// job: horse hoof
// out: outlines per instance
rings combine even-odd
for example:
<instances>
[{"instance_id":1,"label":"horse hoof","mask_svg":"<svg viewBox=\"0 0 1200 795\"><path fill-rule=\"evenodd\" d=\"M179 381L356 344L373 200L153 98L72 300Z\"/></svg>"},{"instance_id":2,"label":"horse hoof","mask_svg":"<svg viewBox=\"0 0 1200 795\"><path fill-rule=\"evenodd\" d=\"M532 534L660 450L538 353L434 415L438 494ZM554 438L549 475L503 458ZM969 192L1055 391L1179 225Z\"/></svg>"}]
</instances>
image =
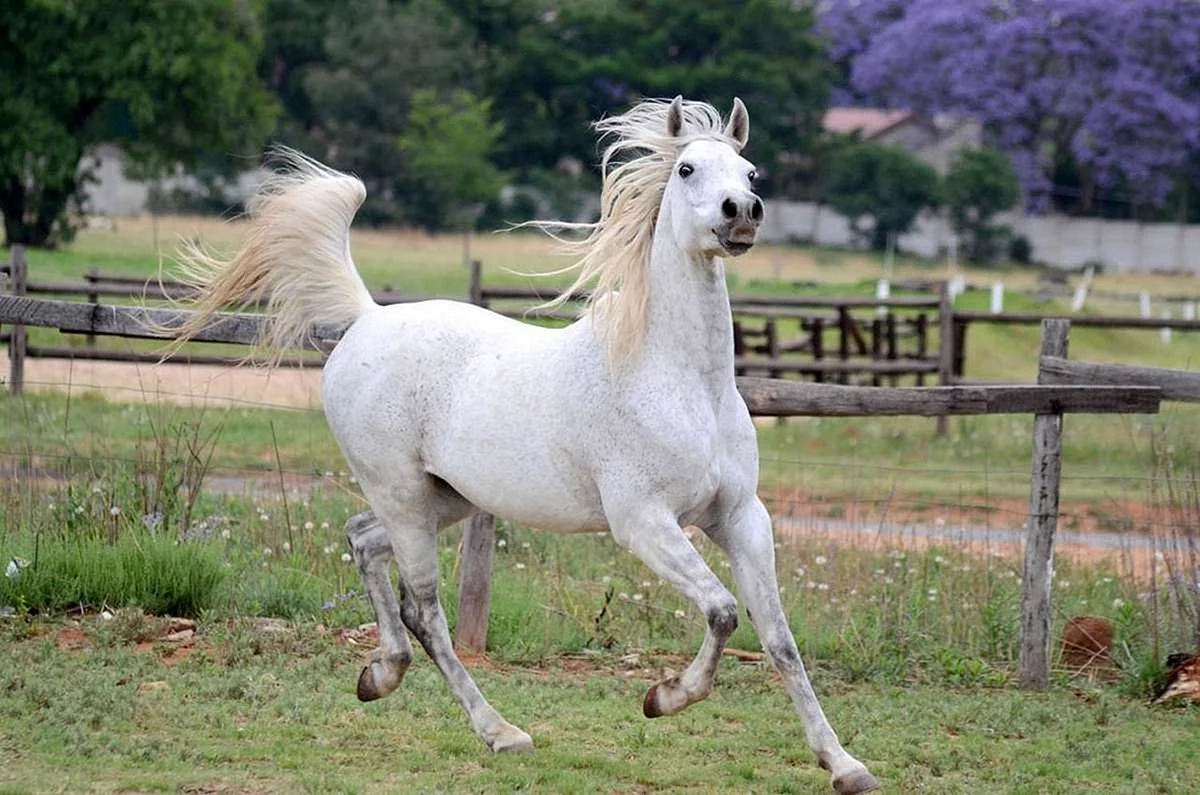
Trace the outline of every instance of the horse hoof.
<instances>
[{"instance_id":1,"label":"horse hoof","mask_svg":"<svg viewBox=\"0 0 1200 795\"><path fill-rule=\"evenodd\" d=\"M364 703L382 698L397 690L400 685L408 666L396 653L389 653L382 649L376 649L371 654L367 663L363 668L358 679L356 690L357 698Z\"/></svg>"},{"instance_id":2,"label":"horse hoof","mask_svg":"<svg viewBox=\"0 0 1200 795\"><path fill-rule=\"evenodd\" d=\"M496 753L512 753L531 752L534 748L532 738L525 732L513 726L509 726L494 737L488 745L491 750Z\"/></svg>"},{"instance_id":3,"label":"horse hoof","mask_svg":"<svg viewBox=\"0 0 1200 795\"><path fill-rule=\"evenodd\" d=\"M856 793L864 793L879 789L879 782L869 773L865 769L841 776L833 780L834 790L842 795L852 795Z\"/></svg>"},{"instance_id":4,"label":"horse hoof","mask_svg":"<svg viewBox=\"0 0 1200 795\"><path fill-rule=\"evenodd\" d=\"M648 690L643 703L643 712L647 719L676 714L692 704L705 698L709 693L705 692L689 696L680 683L679 677L675 676L661 681L655 684Z\"/></svg>"},{"instance_id":5,"label":"horse hoof","mask_svg":"<svg viewBox=\"0 0 1200 795\"><path fill-rule=\"evenodd\" d=\"M677 679L673 678L669 680L664 680L651 686L647 692L643 704L643 712L646 718L655 718L668 715L673 713L665 702L665 693L670 692L671 684L677 684Z\"/></svg>"}]
</instances>

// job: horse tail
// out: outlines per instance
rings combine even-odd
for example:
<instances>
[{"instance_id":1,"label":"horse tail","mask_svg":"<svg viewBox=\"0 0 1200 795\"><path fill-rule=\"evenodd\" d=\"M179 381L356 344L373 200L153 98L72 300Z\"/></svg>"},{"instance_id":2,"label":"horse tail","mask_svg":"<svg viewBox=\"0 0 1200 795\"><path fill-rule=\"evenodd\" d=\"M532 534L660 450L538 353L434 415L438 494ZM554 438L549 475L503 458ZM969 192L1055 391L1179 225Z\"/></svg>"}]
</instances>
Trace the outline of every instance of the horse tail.
<instances>
[{"instance_id":1,"label":"horse tail","mask_svg":"<svg viewBox=\"0 0 1200 795\"><path fill-rule=\"evenodd\" d=\"M332 169L292 149L277 146L272 153L282 166L264 182L246 205L250 226L243 245L230 260L214 256L194 241L185 242L179 251L180 278L197 292L190 305L196 311L183 325L171 329L174 349L200 332L222 308L231 304L243 308L266 298L268 311L259 343L279 356L285 349L311 343L312 325L344 327L354 322L364 311L376 305L356 269L349 250L349 227L366 194L364 184L357 178Z\"/></svg>"}]
</instances>

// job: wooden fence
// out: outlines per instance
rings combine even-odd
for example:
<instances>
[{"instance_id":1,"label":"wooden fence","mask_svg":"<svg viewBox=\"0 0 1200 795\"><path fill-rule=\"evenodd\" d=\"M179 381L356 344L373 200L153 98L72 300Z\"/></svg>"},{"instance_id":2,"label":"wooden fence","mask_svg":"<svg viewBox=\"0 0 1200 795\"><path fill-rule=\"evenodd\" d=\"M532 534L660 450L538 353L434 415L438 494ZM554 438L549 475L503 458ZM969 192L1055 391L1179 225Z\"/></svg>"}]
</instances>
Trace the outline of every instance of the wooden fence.
<instances>
[{"instance_id":1,"label":"wooden fence","mask_svg":"<svg viewBox=\"0 0 1200 795\"><path fill-rule=\"evenodd\" d=\"M776 377L797 376L846 384L852 380L877 385L911 379L923 386L928 376L943 384L952 384L955 374L945 368L962 365L962 356L943 356L931 345L932 329L941 327L950 306L938 296L882 299L735 296L732 301L738 374ZM106 298L162 300L188 298L193 290L181 282L104 274L92 268L79 283L30 280L23 248L13 247L10 265L0 267L8 275L11 295L80 296L96 307ZM9 344L11 392L23 389L24 361L29 358L66 358L150 363L160 361L160 354L149 351L116 350L96 345L96 334L86 333L82 345L28 345L22 328L0 340ZM555 296L531 289L483 284L481 263L472 262L467 301L513 317L569 322L578 316L579 302L571 302L552 312L529 309ZM197 353L190 349L174 354L168 361L189 364L231 364L239 361L237 356ZM390 304L423 300L428 297L403 294L386 287L371 294L377 303ZM285 359L287 365L306 367L321 366L320 357L300 356Z\"/></svg>"},{"instance_id":2,"label":"wooden fence","mask_svg":"<svg viewBox=\"0 0 1200 795\"><path fill-rule=\"evenodd\" d=\"M1013 413L1035 414L1028 536L1026 547L1021 624L1020 681L1025 687L1045 687L1049 676L1051 572L1054 533L1057 526L1063 416L1068 413L1157 413L1161 399L1200 400L1200 375L1177 371L1072 362L1066 358L1069 321L1061 319L1042 320L1043 338L1038 385L909 387L859 387L740 376L736 384L751 413L760 416L937 416ZM162 338L153 329L178 325L190 314L179 310L90 304L41 299L15 294L0 296L0 324L51 327L64 332L142 338ZM485 649L490 593L491 557L495 541L493 517L482 515L471 519L465 531L456 642L465 649ZM224 314L198 335L197 341L247 345L258 339L262 316ZM312 348L328 351L340 336L342 328L313 328ZM1095 385L1099 381L1134 385Z\"/></svg>"}]
</instances>

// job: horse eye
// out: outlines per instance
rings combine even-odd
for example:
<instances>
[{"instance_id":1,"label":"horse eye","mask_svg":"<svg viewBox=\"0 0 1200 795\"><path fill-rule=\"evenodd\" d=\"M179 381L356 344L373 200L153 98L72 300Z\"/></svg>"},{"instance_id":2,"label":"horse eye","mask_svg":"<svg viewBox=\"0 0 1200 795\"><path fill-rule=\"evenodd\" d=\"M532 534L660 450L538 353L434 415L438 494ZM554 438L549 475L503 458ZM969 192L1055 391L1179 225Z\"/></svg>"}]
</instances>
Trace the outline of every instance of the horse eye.
<instances>
[{"instance_id":1,"label":"horse eye","mask_svg":"<svg viewBox=\"0 0 1200 795\"><path fill-rule=\"evenodd\" d=\"M757 180L758 176L758 172L755 170L751 170L747 176L748 181L752 184Z\"/></svg>"},{"instance_id":2,"label":"horse eye","mask_svg":"<svg viewBox=\"0 0 1200 795\"><path fill-rule=\"evenodd\" d=\"M689 176L694 172L694 168L691 164L684 163L679 166L678 171L680 177L685 178Z\"/></svg>"}]
</instances>

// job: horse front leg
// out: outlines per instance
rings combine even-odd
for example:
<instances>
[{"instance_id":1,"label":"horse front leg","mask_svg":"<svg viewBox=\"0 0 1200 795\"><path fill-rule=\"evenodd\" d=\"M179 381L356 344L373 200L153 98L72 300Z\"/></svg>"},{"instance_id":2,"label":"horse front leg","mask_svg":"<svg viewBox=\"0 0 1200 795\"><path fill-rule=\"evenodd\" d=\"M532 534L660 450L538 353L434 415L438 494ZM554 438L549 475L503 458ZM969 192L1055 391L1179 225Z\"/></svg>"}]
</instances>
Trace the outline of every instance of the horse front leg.
<instances>
[{"instance_id":1,"label":"horse front leg","mask_svg":"<svg viewBox=\"0 0 1200 795\"><path fill-rule=\"evenodd\" d=\"M760 500L751 495L744 500L725 523L709 530L709 535L727 554L741 596L769 659L780 675L800 715L808 744L816 755L821 767L831 772L833 788L840 793L859 793L877 789L879 785L864 765L845 751L823 713L802 662L781 603L775 567L774 542L770 518Z\"/></svg>"},{"instance_id":2,"label":"horse front leg","mask_svg":"<svg viewBox=\"0 0 1200 795\"><path fill-rule=\"evenodd\" d=\"M386 530L370 510L353 516L347 521L345 529L354 558L362 576L366 593L376 616L381 645L370 653L358 679L356 691L358 699L365 702L383 698L398 689L412 660L412 649L396 595L390 577L393 550Z\"/></svg>"},{"instance_id":3,"label":"horse front leg","mask_svg":"<svg viewBox=\"0 0 1200 795\"><path fill-rule=\"evenodd\" d=\"M708 696L711 692L724 646L737 625L737 602L712 572L686 536L675 517L664 511L639 511L623 516L610 517L610 528L616 541L639 556L657 575L680 591L707 619L707 631L700 649L693 661L681 674L658 682L649 689L643 703L644 716L651 718L674 714Z\"/></svg>"}]
</instances>

